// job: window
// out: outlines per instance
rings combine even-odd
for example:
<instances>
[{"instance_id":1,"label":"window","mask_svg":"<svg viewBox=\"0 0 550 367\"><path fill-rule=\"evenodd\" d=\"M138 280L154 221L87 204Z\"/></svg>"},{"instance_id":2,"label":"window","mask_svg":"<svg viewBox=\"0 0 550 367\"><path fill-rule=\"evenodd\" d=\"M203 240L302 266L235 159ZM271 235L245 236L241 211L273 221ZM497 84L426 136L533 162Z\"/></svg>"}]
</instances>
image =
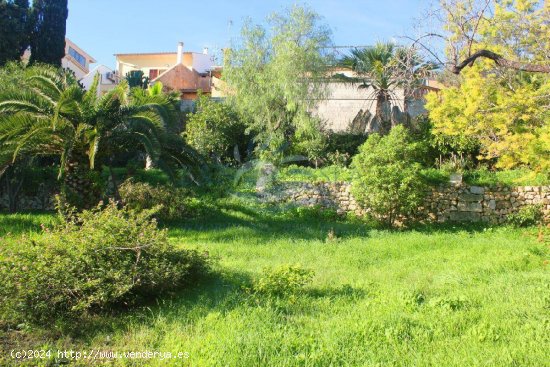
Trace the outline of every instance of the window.
<instances>
[{"instance_id":1,"label":"window","mask_svg":"<svg viewBox=\"0 0 550 367\"><path fill-rule=\"evenodd\" d=\"M149 72L149 79L152 80L158 77L159 73L159 70L157 69L150 69Z\"/></svg>"},{"instance_id":2,"label":"window","mask_svg":"<svg viewBox=\"0 0 550 367\"><path fill-rule=\"evenodd\" d=\"M69 52L68 52L71 57L76 60L79 64L85 68L86 66L86 58L74 49L73 48L69 46Z\"/></svg>"}]
</instances>

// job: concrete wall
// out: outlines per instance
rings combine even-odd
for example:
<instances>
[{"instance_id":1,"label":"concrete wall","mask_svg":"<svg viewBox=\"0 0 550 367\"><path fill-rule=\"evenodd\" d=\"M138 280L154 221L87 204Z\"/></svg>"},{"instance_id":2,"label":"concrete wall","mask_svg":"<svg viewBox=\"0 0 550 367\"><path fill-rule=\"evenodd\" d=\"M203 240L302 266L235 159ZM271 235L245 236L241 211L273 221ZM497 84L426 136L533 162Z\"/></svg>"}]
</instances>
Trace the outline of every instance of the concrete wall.
<instances>
[{"instance_id":1,"label":"concrete wall","mask_svg":"<svg viewBox=\"0 0 550 367\"><path fill-rule=\"evenodd\" d=\"M357 85L352 85L339 82L332 82L328 84L329 94L328 99L320 102L312 112L323 121L326 129L334 131L346 131L360 111L368 111L375 116L376 102L373 88L369 88L359 89ZM404 108L404 99L402 90L395 90L395 103L402 111Z\"/></svg>"}]
</instances>

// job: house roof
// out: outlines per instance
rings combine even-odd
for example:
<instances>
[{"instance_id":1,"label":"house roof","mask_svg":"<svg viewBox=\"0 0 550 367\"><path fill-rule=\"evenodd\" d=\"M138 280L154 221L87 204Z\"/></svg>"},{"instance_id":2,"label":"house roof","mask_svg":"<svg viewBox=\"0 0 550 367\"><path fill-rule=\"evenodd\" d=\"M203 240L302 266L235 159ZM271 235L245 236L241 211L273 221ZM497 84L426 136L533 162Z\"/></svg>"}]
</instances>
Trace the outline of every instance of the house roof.
<instances>
[{"instance_id":1,"label":"house roof","mask_svg":"<svg viewBox=\"0 0 550 367\"><path fill-rule=\"evenodd\" d=\"M196 91L200 89L206 92L210 92L211 88L210 83L210 78L207 78L199 73L195 70L183 64L176 64L151 81L153 83L160 81L166 87L172 90L178 90L184 92Z\"/></svg>"},{"instance_id":2,"label":"house roof","mask_svg":"<svg viewBox=\"0 0 550 367\"><path fill-rule=\"evenodd\" d=\"M113 55L116 56L145 56L164 55L172 55L177 56L177 52L146 52L144 53L118 53ZM188 52L183 52L183 54L203 54L199 52L186 51Z\"/></svg>"}]
</instances>

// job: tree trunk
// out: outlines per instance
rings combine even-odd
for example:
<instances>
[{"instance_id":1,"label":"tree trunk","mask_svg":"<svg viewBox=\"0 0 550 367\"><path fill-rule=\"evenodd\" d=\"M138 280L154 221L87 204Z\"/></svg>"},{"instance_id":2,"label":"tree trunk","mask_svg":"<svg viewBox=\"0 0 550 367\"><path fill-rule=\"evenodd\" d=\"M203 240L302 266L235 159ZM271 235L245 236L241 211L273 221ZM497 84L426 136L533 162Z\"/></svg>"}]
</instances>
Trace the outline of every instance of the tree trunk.
<instances>
[{"instance_id":1,"label":"tree trunk","mask_svg":"<svg viewBox=\"0 0 550 367\"><path fill-rule=\"evenodd\" d=\"M99 201L99 195L95 192L93 183L90 177L90 170L87 157L84 153L79 154L74 151L67 165L67 169L64 177L62 190L64 198L67 204L80 210L84 209L88 209L96 205Z\"/></svg>"},{"instance_id":2,"label":"tree trunk","mask_svg":"<svg viewBox=\"0 0 550 367\"><path fill-rule=\"evenodd\" d=\"M109 171L110 179L113 186L113 190L114 198L117 203L121 203L122 201L118 187L118 182L112 168L112 156L109 161L109 168L108 166Z\"/></svg>"},{"instance_id":3,"label":"tree trunk","mask_svg":"<svg viewBox=\"0 0 550 367\"><path fill-rule=\"evenodd\" d=\"M379 132L381 135L385 135L390 132L391 126L391 106L389 105L390 97L386 91L381 91L377 93L376 110L376 115L380 123Z\"/></svg>"},{"instance_id":4,"label":"tree trunk","mask_svg":"<svg viewBox=\"0 0 550 367\"><path fill-rule=\"evenodd\" d=\"M8 198L8 210L11 214L17 212L17 207L19 194L24 182L24 178L20 177L19 182L18 179L16 169L13 165L5 171L4 177L5 187Z\"/></svg>"}]
</instances>

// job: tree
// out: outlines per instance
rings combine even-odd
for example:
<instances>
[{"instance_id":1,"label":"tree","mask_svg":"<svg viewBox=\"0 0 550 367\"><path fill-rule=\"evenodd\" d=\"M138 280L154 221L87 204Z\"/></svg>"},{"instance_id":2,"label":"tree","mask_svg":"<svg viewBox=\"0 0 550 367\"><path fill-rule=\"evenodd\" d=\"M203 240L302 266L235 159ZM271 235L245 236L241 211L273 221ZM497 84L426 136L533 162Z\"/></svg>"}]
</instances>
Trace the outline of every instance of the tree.
<instances>
[{"instance_id":1,"label":"tree","mask_svg":"<svg viewBox=\"0 0 550 367\"><path fill-rule=\"evenodd\" d=\"M216 162L231 162L235 160L235 149L238 153L238 157L240 157L240 152L247 148L249 138L245 132L246 126L241 116L229 105L211 100L208 96L203 95L199 97L196 107L196 112L189 114L184 135L187 142L200 153Z\"/></svg>"},{"instance_id":2,"label":"tree","mask_svg":"<svg viewBox=\"0 0 550 367\"><path fill-rule=\"evenodd\" d=\"M172 97L164 95L147 95L144 91L136 89L132 90L123 82L103 96L97 97L98 76L89 91L84 91L66 72L45 66L35 66L25 70L21 83L16 86L5 86L0 89L0 159L0 171L22 156L56 156L59 160L59 177L64 179L64 188L70 196L91 201L94 193L90 191L91 182L86 178L88 171L95 169L98 158L110 166L113 157L124 151L141 150L157 161L163 158L162 168L168 169L188 161L184 151L185 144L177 134L169 134L176 113ZM180 147L175 146L174 139L178 139Z\"/></svg>"},{"instance_id":3,"label":"tree","mask_svg":"<svg viewBox=\"0 0 550 367\"><path fill-rule=\"evenodd\" d=\"M550 133L549 125L550 117L550 78L542 75L526 74L509 75L504 81L500 76L487 71L491 66L487 60L463 72L460 85L444 89L438 94L428 94L426 107L434 124L434 133L439 137L463 140L467 139L479 142L481 149L481 159L495 161L498 168L513 168L519 166L528 166L535 170L550 172Z\"/></svg>"},{"instance_id":4,"label":"tree","mask_svg":"<svg viewBox=\"0 0 550 367\"><path fill-rule=\"evenodd\" d=\"M339 65L347 68L354 72L355 76L348 76L344 74L336 74L335 77L346 82L356 85L360 88L373 88L372 96L376 99L376 110L374 118L370 123L368 131L377 131L383 134L388 133L392 126L398 123L398 121L392 121L391 110L392 101L397 99L395 94L397 89L403 89L405 101L418 86L420 82L432 68L431 64L424 63L414 49L408 49L389 43L378 43L373 47L352 50L350 55L345 56L339 61Z\"/></svg>"},{"instance_id":5,"label":"tree","mask_svg":"<svg viewBox=\"0 0 550 367\"><path fill-rule=\"evenodd\" d=\"M143 71L139 70L132 70L126 74L125 78L131 89L132 88L138 87L143 89L147 89L149 85L149 78L144 75Z\"/></svg>"},{"instance_id":6,"label":"tree","mask_svg":"<svg viewBox=\"0 0 550 367\"><path fill-rule=\"evenodd\" d=\"M309 112L318 101L326 96L326 85L325 80L328 63L327 47L331 45L330 32L326 26L320 23L321 17L307 8L295 6L280 14L274 14L268 18L269 28L247 22L241 31L241 42L226 52L223 76L229 100L248 121L248 132L256 132L257 148L270 159L279 158L294 136L296 130L312 124ZM317 125L316 130L321 130Z\"/></svg>"},{"instance_id":7,"label":"tree","mask_svg":"<svg viewBox=\"0 0 550 367\"><path fill-rule=\"evenodd\" d=\"M412 143L405 127L401 125L392 129L388 135L383 137L376 133L372 134L360 148L358 154L353 158L352 167L355 172L355 176L352 186L352 191L356 199L367 208L376 216L391 226L402 216L413 214L422 203L425 192L425 186L421 178L420 171L421 167L417 160L418 154L418 143Z\"/></svg>"},{"instance_id":8,"label":"tree","mask_svg":"<svg viewBox=\"0 0 550 367\"><path fill-rule=\"evenodd\" d=\"M61 60L65 55L65 45L66 23L68 12L67 0L33 0L32 16L33 28L31 39L31 63L45 63L60 67L61 65Z\"/></svg>"},{"instance_id":9,"label":"tree","mask_svg":"<svg viewBox=\"0 0 550 367\"><path fill-rule=\"evenodd\" d=\"M503 67L486 58L471 63L471 67L461 69L460 74L453 84L437 95L429 95L427 107L437 135L445 137L475 139L481 146L481 158L495 162L497 168L510 168L518 166L528 166L536 170L550 171L550 140L548 124L550 120L550 75L513 67ZM461 56L475 53L481 50L489 50L510 59L519 59L523 64L538 65L550 64L550 15L548 7L544 10L538 1L527 0L481 2L460 2L448 25L454 41L448 46L451 59L458 60ZM475 23L466 19L478 19Z\"/></svg>"},{"instance_id":10,"label":"tree","mask_svg":"<svg viewBox=\"0 0 550 367\"><path fill-rule=\"evenodd\" d=\"M406 37L414 41L414 45L419 45L451 72L457 75L480 59L490 60L497 68L540 73L550 73L550 47L548 41L550 37L550 6L547 1L537 0L440 0L439 5L434 12L430 14L430 19L438 21L438 29L429 31L416 38ZM447 60L437 54L434 47L429 45L431 39L444 40Z\"/></svg>"},{"instance_id":11,"label":"tree","mask_svg":"<svg viewBox=\"0 0 550 367\"><path fill-rule=\"evenodd\" d=\"M29 4L28 0L0 0L0 67L10 61L18 61L29 44Z\"/></svg>"}]
</instances>

